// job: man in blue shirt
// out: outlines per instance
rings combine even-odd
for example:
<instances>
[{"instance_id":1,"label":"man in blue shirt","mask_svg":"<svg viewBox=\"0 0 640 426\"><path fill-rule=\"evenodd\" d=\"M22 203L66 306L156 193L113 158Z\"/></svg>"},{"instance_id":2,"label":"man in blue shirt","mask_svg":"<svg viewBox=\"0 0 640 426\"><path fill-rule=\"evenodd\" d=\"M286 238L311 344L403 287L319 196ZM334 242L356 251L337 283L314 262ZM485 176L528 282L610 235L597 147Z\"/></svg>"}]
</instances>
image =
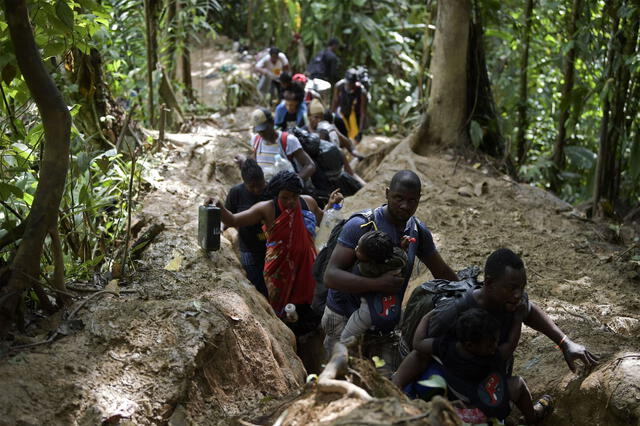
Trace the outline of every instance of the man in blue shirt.
<instances>
[{"instance_id":1,"label":"man in blue shirt","mask_svg":"<svg viewBox=\"0 0 640 426\"><path fill-rule=\"evenodd\" d=\"M428 228L413 216L417 209L421 195L421 181L413 171L403 170L394 175L386 192L387 203L374 210L373 220L377 229L388 234L396 246L400 246L401 238L406 235L415 240L408 252L408 267L405 275L401 276L398 271L393 271L376 278L361 277L355 267L356 259L355 248L361 236L372 228L361 215L353 217L344 225L326 269L324 280L325 285L329 289L326 306L322 320L322 326L325 332L325 349L330 353L333 346L339 339L349 316L359 307L360 297L363 293L398 294L403 295L412 272L412 266L416 257L427 266L435 278L458 280L456 273L443 260L435 247L432 236Z\"/></svg>"}]
</instances>

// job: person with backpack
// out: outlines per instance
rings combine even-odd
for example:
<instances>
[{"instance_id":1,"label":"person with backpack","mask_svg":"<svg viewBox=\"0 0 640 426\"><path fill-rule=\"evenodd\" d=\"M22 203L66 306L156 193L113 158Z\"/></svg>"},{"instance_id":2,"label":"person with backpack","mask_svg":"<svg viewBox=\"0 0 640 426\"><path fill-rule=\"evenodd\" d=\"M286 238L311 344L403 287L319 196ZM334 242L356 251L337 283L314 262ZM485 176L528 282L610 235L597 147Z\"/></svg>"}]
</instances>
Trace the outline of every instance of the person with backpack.
<instances>
[{"instance_id":1,"label":"person with backpack","mask_svg":"<svg viewBox=\"0 0 640 426\"><path fill-rule=\"evenodd\" d=\"M312 197L302 194L304 186L301 178L293 172L281 171L270 180L265 191L266 201L259 202L247 210L234 214L227 210L219 200L207 199L206 204L212 203L221 209L221 220L226 226L245 227L262 223L266 238L266 253L264 269L264 278L267 288L269 301L275 312L281 318L285 317L284 307L290 303L297 305L310 305L314 294L315 284L312 275L312 267L316 254L314 242L316 227L323 220L323 212ZM342 195L336 192L332 196L332 201L339 204L342 200Z\"/></svg>"},{"instance_id":2,"label":"person with backpack","mask_svg":"<svg viewBox=\"0 0 640 426\"><path fill-rule=\"evenodd\" d=\"M315 55L307 67L307 73L311 79L318 78L329 82L333 84L338 78L337 70L339 63L339 59L335 52L339 49L340 44L337 38L330 38L327 43L326 47Z\"/></svg>"},{"instance_id":3,"label":"person with backpack","mask_svg":"<svg viewBox=\"0 0 640 426\"><path fill-rule=\"evenodd\" d=\"M362 138L362 131L366 120L368 100L367 90L358 80L358 75L355 69L350 69L346 71L345 78L336 83L334 90L333 103L331 108L334 113L341 118L342 123L337 122L338 129L342 131L351 139L360 142ZM345 129L339 129L343 125Z\"/></svg>"},{"instance_id":4,"label":"person with backpack","mask_svg":"<svg viewBox=\"0 0 640 426\"><path fill-rule=\"evenodd\" d=\"M590 370L599 360L583 346L574 342L555 324L551 318L534 303L529 300L525 287L527 282L525 267L519 256L509 249L503 248L493 252L486 261L484 274L486 279L483 284L470 285L474 280L448 283L442 282L428 282L417 288L410 297L404 321L409 317L416 318L411 309L420 309L422 317L412 336L402 336L406 340L411 341L413 351L405 358L392 381L412 397L421 397L429 390L413 379L422 370L421 378L428 378L434 373L439 374L438 368L434 370L418 344L422 339L444 337L454 334L454 324L463 313L471 309L480 308L487 310L499 321L498 345L508 344L512 354L517 346L520 334L520 322L545 335L559 347L571 371L575 371L575 361L579 360ZM423 297L429 294L432 299L426 304L414 303L414 295L420 296L422 290ZM507 358L507 374L511 375L513 356ZM403 324L402 329L404 334L406 329ZM406 364L414 365L409 369ZM513 334L515 325L517 334Z\"/></svg>"},{"instance_id":5,"label":"person with backpack","mask_svg":"<svg viewBox=\"0 0 640 426\"><path fill-rule=\"evenodd\" d=\"M251 116L251 120L255 134L250 141L253 148L253 157L263 170L267 180L276 174L277 159L280 163L289 162L292 169L294 165L298 174L303 180L308 178L315 173L316 167L312 160L303 149L298 139L294 136L285 131L274 130L274 117L269 110L264 108L259 108L254 110Z\"/></svg>"},{"instance_id":6,"label":"person with backpack","mask_svg":"<svg viewBox=\"0 0 640 426\"><path fill-rule=\"evenodd\" d=\"M409 280L416 257L428 267L434 277L455 280L459 279L456 274L441 257L435 246L431 233L414 215L421 197L421 180L413 171L404 170L395 173L386 192L387 203L375 209L356 213L344 223L336 237L335 228L324 250L320 254L314 266L314 274L328 290L322 321L322 326L325 332L325 348L330 354L334 344L338 342L349 317L359 308L361 296L366 293L376 293L399 296L400 305ZM406 272L403 276L397 271L390 271L377 278L364 277L354 268L357 259L355 249L360 238L364 233L375 229L385 232L390 236L395 246L399 247L403 237L415 238L416 242L411 244L407 253L407 263ZM375 316L373 323L376 329L386 331L393 329L398 323L400 314L399 309L391 318L380 316L378 312L372 312ZM319 301L314 300L314 306L318 306Z\"/></svg>"}]
</instances>

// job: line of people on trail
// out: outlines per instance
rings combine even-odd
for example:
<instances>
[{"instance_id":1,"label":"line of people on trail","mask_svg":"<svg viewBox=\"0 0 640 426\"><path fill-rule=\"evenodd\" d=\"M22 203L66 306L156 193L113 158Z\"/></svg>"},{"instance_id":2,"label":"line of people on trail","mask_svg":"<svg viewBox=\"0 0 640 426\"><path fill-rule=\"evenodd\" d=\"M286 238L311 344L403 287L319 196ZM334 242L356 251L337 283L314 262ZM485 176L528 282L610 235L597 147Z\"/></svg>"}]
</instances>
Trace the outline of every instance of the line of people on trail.
<instances>
[{"instance_id":1,"label":"line of people on trail","mask_svg":"<svg viewBox=\"0 0 640 426\"><path fill-rule=\"evenodd\" d=\"M365 67L349 68L342 79L337 78L340 61L336 53L341 46L337 38L331 38L324 49L317 53L310 62L305 73L293 73L287 56L276 47L271 47L259 53L254 69L259 77L258 90L266 103L278 99L275 115L276 126L286 131L293 123L298 126L307 125L306 111L314 98L326 106L330 106L331 115L327 115L326 119L335 125L337 131L352 140L360 143L366 126L370 84L367 71ZM326 92L332 87L331 100Z\"/></svg>"},{"instance_id":2,"label":"line of people on trail","mask_svg":"<svg viewBox=\"0 0 640 426\"><path fill-rule=\"evenodd\" d=\"M517 406L527 424L536 424L548 416L553 407L552 397L544 395L534 402L524 379L513 375L513 360L523 324L545 335L559 347L570 369L575 372L577 359L589 370L597 363L597 357L563 333L547 314L528 298L526 268L519 256L509 249L498 249L489 255L484 268L484 282L479 282L476 274L456 273L439 254L428 227L415 217L422 193L421 179L413 172L405 170L395 173L385 192L386 204L355 213L334 228L324 248L318 254L314 241L316 230L330 208L352 193L344 189L334 175L320 168L325 148L350 150L350 138L327 119L325 109L313 99L301 117L298 109L305 101L294 88L295 96L288 93L284 93L284 112L273 114L266 108L255 109L251 117L255 135L251 138L252 157L240 160L243 183L230 188L226 202L210 200L220 207L223 224L239 228L241 262L253 284L269 301L276 314L284 320L287 304L294 304L301 318L308 318L311 330L319 323L325 335L324 346L329 355L337 341L351 346L365 335L376 335L381 349L394 356L384 357L394 372L391 380L411 397L428 399L439 393L462 403L456 410L467 423L485 423L491 418L502 420L510 413L512 403ZM417 257L435 278L414 290L403 313L401 308ZM301 124L302 119L307 130L289 128L290 121ZM349 175L347 164L343 159L341 174ZM331 184L322 188L323 178ZM396 338L398 329L401 333L399 343Z\"/></svg>"}]
</instances>

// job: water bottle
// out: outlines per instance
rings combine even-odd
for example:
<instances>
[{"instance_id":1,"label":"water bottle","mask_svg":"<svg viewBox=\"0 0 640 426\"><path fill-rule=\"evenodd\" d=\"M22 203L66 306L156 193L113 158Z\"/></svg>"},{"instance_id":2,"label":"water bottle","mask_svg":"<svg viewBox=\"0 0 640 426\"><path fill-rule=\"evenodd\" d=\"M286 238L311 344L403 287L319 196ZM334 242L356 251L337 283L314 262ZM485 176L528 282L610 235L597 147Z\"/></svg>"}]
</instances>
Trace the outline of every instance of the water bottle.
<instances>
[{"instance_id":1,"label":"water bottle","mask_svg":"<svg viewBox=\"0 0 640 426\"><path fill-rule=\"evenodd\" d=\"M316 247L318 251L322 250L326 244L334 227L343 219L342 208L342 204L335 203L330 209L325 212L315 241Z\"/></svg>"},{"instance_id":2,"label":"water bottle","mask_svg":"<svg viewBox=\"0 0 640 426\"><path fill-rule=\"evenodd\" d=\"M220 228L221 217L220 210L218 207L211 205L203 205L199 207L198 234L198 242L201 248L208 251L217 251L220 247Z\"/></svg>"},{"instance_id":3,"label":"water bottle","mask_svg":"<svg viewBox=\"0 0 640 426\"><path fill-rule=\"evenodd\" d=\"M293 303L289 303L285 306L284 310L285 314L285 318L287 322L294 323L298 321L298 314L296 311L296 307Z\"/></svg>"},{"instance_id":4,"label":"water bottle","mask_svg":"<svg viewBox=\"0 0 640 426\"><path fill-rule=\"evenodd\" d=\"M269 165L265 166L262 166L262 168L264 176L265 181L268 182L276 173L275 169L273 166Z\"/></svg>"},{"instance_id":5,"label":"water bottle","mask_svg":"<svg viewBox=\"0 0 640 426\"><path fill-rule=\"evenodd\" d=\"M274 174L276 174L282 171L294 171L291 162L287 159L283 158L280 154L275 154L274 159Z\"/></svg>"}]
</instances>

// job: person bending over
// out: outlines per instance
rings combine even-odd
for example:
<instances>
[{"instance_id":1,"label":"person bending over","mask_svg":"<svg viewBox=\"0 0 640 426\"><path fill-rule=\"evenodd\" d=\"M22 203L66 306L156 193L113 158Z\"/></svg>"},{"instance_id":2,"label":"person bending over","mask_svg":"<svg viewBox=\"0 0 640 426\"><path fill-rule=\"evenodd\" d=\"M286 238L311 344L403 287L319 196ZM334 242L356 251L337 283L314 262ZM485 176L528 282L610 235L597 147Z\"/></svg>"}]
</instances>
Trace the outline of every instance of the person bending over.
<instances>
[{"instance_id":1,"label":"person bending over","mask_svg":"<svg viewBox=\"0 0 640 426\"><path fill-rule=\"evenodd\" d=\"M450 399L460 399L465 405L477 408L488 418L506 419L510 411L510 401L516 405L523 415L526 424L538 424L550 411L550 396L546 395L534 405L527 385L521 377L508 375L508 360L513 355L514 344L519 338L522 320L521 315L514 323L508 341L499 346L500 322L485 309L473 308L462 313L455 323L455 333L444 337L421 339L414 348L425 359L434 359L442 368L442 375L447 384ZM414 358L408 356L399 367L397 374L403 376L417 378L422 371L423 363L413 363ZM468 411L458 411L464 413Z\"/></svg>"}]
</instances>

